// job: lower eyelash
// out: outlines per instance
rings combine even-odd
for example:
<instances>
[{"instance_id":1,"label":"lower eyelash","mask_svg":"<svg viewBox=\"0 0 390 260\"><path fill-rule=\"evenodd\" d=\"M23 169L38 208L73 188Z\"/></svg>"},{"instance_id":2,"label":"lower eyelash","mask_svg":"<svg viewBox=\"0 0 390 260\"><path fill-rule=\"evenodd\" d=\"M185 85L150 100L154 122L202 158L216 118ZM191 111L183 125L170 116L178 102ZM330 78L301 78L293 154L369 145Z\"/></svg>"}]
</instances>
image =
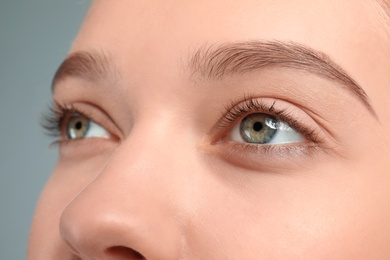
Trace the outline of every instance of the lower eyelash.
<instances>
[{"instance_id":1,"label":"lower eyelash","mask_svg":"<svg viewBox=\"0 0 390 260\"><path fill-rule=\"evenodd\" d=\"M275 154L279 157L284 157L284 156L289 158L294 157L301 157L304 155L309 155L314 152L319 148L317 145L313 144L299 145L301 146L293 145L258 145L247 143L236 143L232 145L236 149L241 149L247 152L248 150L254 153L271 154Z\"/></svg>"}]
</instances>

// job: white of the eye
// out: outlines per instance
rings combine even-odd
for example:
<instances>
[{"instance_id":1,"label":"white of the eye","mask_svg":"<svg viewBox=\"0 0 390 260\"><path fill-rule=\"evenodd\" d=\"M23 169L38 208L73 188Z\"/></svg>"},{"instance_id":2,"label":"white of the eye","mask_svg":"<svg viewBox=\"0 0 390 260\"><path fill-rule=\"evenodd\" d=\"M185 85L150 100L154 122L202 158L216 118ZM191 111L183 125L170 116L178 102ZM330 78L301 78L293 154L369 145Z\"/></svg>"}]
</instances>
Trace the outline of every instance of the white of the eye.
<instances>
[{"instance_id":1,"label":"white of the eye","mask_svg":"<svg viewBox=\"0 0 390 260\"><path fill-rule=\"evenodd\" d=\"M240 123L239 123L232 129L231 133L231 137L232 141L241 142L245 142L241 136L240 131Z\"/></svg>"},{"instance_id":2,"label":"white of the eye","mask_svg":"<svg viewBox=\"0 0 390 260\"><path fill-rule=\"evenodd\" d=\"M110 136L109 132L104 128L98 124L92 121L91 121L89 125L89 127L87 132L84 138L90 138L94 137L103 138L109 138Z\"/></svg>"},{"instance_id":3,"label":"white of the eye","mask_svg":"<svg viewBox=\"0 0 390 260\"><path fill-rule=\"evenodd\" d=\"M305 140L305 138L299 133L285 123L282 122L280 122L286 126L282 127L280 128L282 129L278 129L273 137L268 144L282 144L293 143L304 142ZM283 130L286 129L288 130Z\"/></svg>"}]
</instances>

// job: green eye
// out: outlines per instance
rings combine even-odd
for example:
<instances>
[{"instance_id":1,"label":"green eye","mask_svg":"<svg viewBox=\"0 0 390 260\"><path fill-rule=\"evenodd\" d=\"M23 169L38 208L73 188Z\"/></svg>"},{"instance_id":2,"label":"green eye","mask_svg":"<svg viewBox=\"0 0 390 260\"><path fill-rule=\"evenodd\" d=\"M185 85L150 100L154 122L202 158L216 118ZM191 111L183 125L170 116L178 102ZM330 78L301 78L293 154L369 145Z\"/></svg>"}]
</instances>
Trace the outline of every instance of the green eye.
<instances>
[{"instance_id":1,"label":"green eye","mask_svg":"<svg viewBox=\"0 0 390 260\"><path fill-rule=\"evenodd\" d=\"M77 114L69 118L67 125L66 126L66 136L68 140L96 137L104 138L108 138L111 136L110 135L106 129L84 116Z\"/></svg>"},{"instance_id":2,"label":"green eye","mask_svg":"<svg viewBox=\"0 0 390 260\"><path fill-rule=\"evenodd\" d=\"M304 142L305 140L304 136L291 127L286 123L270 115L262 113L254 113L244 117L238 125L234 127L231 133L231 138L233 141L249 143L260 144L278 144L293 143Z\"/></svg>"},{"instance_id":3,"label":"green eye","mask_svg":"<svg viewBox=\"0 0 390 260\"><path fill-rule=\"evenodd\" d=\"M273 137L277 131L277 130L270 127L266 124L266 120L275 120L275 119L265 114L258 113L249 115L242 120L240 124L240 134L243 140L249 143L257 143L262 144L270 142Z\"/></svg>"},{"instance_id":4,"label":"green eye","mask_svg":"<svg viewBox=\"0 0 390 260\"><path fill-rule=\"evenodd\" d=\"M75 115L69 119L66 129L66 134L68 139L76 139L85 137L86 134L90 126L90 122L87 118L80 115Z\"/></svg>"}]
</instances>

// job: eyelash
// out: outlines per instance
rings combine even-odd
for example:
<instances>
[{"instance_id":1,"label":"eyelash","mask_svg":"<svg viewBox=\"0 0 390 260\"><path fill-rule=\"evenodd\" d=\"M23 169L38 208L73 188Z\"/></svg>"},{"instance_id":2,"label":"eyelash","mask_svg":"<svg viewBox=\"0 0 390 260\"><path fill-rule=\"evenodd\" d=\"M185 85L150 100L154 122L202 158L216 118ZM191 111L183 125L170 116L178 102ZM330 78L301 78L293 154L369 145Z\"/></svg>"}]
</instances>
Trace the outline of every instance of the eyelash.
<instances>
[{"instance_id":1,"label":"eyelash","mask_svg":"<svg viewBox=\"0 0 390 260\"><path fill-rule=\"evenodd\" d=\"M321 143L316 132L303 124L293 116L285 109L276 108L277 101L273 101L272 104L265 102L260 98L256 98L252 96L244 96L243 101L232 101L230 106L226 106L221 119L216 126L221 129L231 129L240 120L246 116L253 113L263 113L271 115L284 122L304 136L313 143L317 144ZM55 141L51 144L57 144L68 141L63 135L62 131L66 123L66 120L73 115L77 114L90 119L92 118L72 105L63 105L58 103L50 104L47 112L43 114L41 125L48 136L55 138ZM244 143L237 143L236 146L246 146L247 149L257 150L262 147L268 151L281 145L260 145ZM289 149L294 149L291 145Z\"/></svg>"},{"instance_id":2,"label":"eyelash","mask_svg":"<svg viewBox=\"0 0 390 260\"><path fill-rule=\"evenodd\" d=\"M255 113L263 113L268 114L286 123L297 131L313 143L317 144L321 142L315 130L312 130L295 117L290 114L286 109L282 109L276 108L277 101L275 99L271 105L266 103L260 98L256 98L252 96L244 96L243 101L238 102L233 100L230 105L225 108L224 112L222 112L222 119L218 122L217 127L223 129L228 128L228 129L235 125L238 121L242 119L246 116ZM256 147L260 145L249 144L252 147ZM261 145L270 147L275 145Z\"/></svg>"},{"instance_id":3,"label":"eyelash","mask_svg":"<svg viewBox=\"0 0 390 260\"><path fill-rule=\"evenodd\" d=\"M63 138L62 128L63 129L67 120L73 115L77 114L90 119L90 117L76 108L72 105L64 105L57 103L49 105L47 112L43 114L41 124L46 134L51 137L55 138L55 141L51 144L57 144L64 141L70 141Z\"/></svg>"}]
</instances>

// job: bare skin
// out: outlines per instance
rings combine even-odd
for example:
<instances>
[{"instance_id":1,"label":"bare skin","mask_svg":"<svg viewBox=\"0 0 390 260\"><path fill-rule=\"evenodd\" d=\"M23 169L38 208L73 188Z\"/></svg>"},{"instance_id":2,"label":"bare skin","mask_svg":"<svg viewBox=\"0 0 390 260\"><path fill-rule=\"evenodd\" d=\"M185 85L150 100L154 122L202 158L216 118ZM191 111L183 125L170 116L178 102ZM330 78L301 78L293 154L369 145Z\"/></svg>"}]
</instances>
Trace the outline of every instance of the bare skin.
<instances>
[{"instance_id":1,"label":"bare skin","mask_svg":"<svg viewBox=\"0 0 390 260\"><path fill-rule=\"evenodd\" d=\"M365 0L221 1L111 1L95 0L65 63L55 78L53 97L55 102L68 109L60 125L59 161L41 196L33 222L28 253L30 259L390 259L390 159L390 53L389 34L377 3ZM291 133L265 143L247 143L243 129L251 114L271 116L285 127L278 128L279 133ZM82 132L85 122L91 123L89 132ZM249 135L258 133L254 124Z\"/></svg>"}]
</instances>

